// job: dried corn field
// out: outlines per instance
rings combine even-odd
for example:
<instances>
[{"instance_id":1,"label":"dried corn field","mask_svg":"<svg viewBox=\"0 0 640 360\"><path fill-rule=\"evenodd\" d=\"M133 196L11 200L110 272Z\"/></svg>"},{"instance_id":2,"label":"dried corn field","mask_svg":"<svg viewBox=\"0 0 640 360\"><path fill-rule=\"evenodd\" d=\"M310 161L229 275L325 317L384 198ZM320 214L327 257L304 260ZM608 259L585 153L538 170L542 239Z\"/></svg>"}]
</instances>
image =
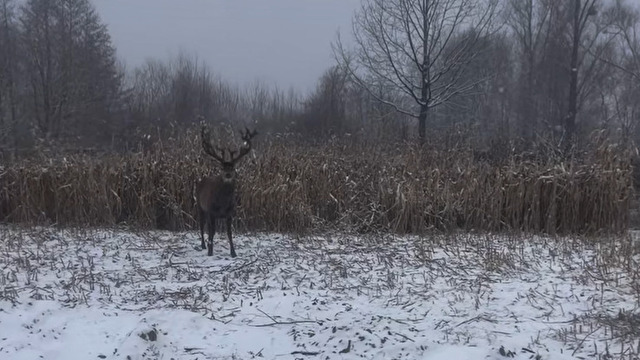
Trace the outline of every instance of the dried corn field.
<instances>
[{"instance_id":1,"label":"dried corn field","mask_svg":"<svg viewBox=\"0 0 640 360\"><path fill-rule=\"evenodd\" d=\"M563 161L554 158L534 161L513 156L497 163L475 161L471 151L463 149L442 150L420 149L407 145L390 146L335 143L316 146L303 146L287 140L263 139L240 165L240 206L236 224L240 230L302 233L325 229L336 229L361 232L388 231L399 233L423 233L429 231L507 231L554 234L590 234L600 232L622 232L628 227L630 205L633 191L631 162L624 152L601 141L578 159ZM197 223L193 191L196 181L203 175L217 171L217 165L202 153L197 131L190 131L182 138L156 145L149 151L129 155L48 157L34 158L4 165L0 170L0 221L13 223L73 226L108 226L120 224L141 228L180 230L195 228Z\"/></svg>"}]
</instances>

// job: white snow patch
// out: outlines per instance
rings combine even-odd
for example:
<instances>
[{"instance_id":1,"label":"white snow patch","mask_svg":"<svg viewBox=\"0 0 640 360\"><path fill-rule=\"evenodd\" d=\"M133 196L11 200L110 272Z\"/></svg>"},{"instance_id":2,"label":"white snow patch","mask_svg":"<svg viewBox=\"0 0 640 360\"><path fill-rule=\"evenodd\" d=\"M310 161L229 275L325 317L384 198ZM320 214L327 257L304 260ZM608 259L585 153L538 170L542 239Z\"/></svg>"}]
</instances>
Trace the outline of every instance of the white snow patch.
<instances>
[{"instance_id":1,"label":"white snow patch","mask_svg":"<svg viewBox=\"0 0 640 360\"><path fill-rule=\"evenodd\" d=\"M609 350L612 359L623 350L626 357L637 353L638 340L627 339L619 344L596 317L615 316L622 310L637 316L640 287L629 267L640 258L621 253L620 266L602 266L608 247L590 246L564 239L511 239L463 235L445 240L438 238L393 237L369 238L341 235L298 239L273 233L236 237L237 258L230 259L225 240L218 239L213 257L206 256L195 233L100 231L66 231L43 228L28 230L2 228L0 236L0 358L5 359L308 359L446 359L465 360L488 359L556 359L592 358Z\"/></svg>"}]
</instances>

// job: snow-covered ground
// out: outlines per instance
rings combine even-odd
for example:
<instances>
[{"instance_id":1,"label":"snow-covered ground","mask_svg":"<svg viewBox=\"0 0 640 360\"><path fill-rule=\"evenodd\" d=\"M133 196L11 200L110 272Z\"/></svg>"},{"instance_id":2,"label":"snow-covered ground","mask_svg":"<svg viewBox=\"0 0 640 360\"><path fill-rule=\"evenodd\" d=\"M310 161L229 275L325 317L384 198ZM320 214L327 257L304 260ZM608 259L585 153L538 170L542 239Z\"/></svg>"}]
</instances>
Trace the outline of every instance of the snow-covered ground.
<instances>
[{"instance_id":1,"label":"snow-covered ground","mask_svg":"<svg viewBox=\"0 0 640 360\"><path fill-rule=\"evenodd\" d=\"M44 228L30 230L0 227L0 359L393 359L572 359L576 358L637 359L640 348L640 302L639 255L632 255L631 247L608 240L606 246L590 246L566 239L521 239L486 236L456 235L447 238L331 235L301 238L271 234L236 236L237 259L230 259L226 239L217 235L213 258L200 251L197 232L181 233L156 232L136 233L113 230L64 231Z\"/></svg>"}]
</instances>

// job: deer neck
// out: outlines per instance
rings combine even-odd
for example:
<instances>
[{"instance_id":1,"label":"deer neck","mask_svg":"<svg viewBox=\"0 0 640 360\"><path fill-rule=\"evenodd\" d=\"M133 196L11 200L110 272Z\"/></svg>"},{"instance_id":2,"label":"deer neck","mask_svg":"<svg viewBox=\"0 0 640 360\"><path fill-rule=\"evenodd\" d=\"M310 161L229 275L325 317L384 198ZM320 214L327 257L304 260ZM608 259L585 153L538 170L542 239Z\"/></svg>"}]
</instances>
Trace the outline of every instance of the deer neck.
<instances>
[{"instance_id":1,"label":"deer neck","mask_svg":"<svg viewBox=\"0 0 640 360\"><path fill-rule=\"evenodd\" d=\"M235 181L230 182L226 182L221 179L220 178L219 185L220 193L223 194L228 197L233 196L233 195L235 191Z\"/></svg>"}]
</instances>

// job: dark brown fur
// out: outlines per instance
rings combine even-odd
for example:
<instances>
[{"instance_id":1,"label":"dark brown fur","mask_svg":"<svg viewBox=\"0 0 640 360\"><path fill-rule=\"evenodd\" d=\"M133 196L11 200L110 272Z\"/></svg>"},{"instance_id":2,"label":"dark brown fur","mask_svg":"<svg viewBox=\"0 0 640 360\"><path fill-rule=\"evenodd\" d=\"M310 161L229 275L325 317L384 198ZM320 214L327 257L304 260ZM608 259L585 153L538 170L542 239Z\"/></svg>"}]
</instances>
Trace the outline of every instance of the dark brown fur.
<instances>
[{"instance_id":1,"label":"dark brown fur","mask_svg":"<svg viewBox=\"0 0 640 360\"><path fill-rule=\"evenodd\" d=\"M230 253L231 257L237 257L232 239L232 221L235 214L236 198L235 199L236 176L235 166L236 162L251 150L251 138L257 134L255 131L250 133L248 129L242 134L242 138L245 142L245 146L239 150L239 156L235 156L235 152L227 150L230 156L229 162L225 158L225 151L219 148L214 148L210 142L210 137L207 129L203 127L202 132L202 142L204 151L215 159L219 161L222 166L222 172L220 176L204 178L196 187L197 198L201 235L201 245L202 249L208 248L208 255L213 256L213 238L215 234L217 219L226 219L227 235L230 247ZM205 224L208 224L208 247L204 239L204 230Z\"/></svg>"}]
</instances>

